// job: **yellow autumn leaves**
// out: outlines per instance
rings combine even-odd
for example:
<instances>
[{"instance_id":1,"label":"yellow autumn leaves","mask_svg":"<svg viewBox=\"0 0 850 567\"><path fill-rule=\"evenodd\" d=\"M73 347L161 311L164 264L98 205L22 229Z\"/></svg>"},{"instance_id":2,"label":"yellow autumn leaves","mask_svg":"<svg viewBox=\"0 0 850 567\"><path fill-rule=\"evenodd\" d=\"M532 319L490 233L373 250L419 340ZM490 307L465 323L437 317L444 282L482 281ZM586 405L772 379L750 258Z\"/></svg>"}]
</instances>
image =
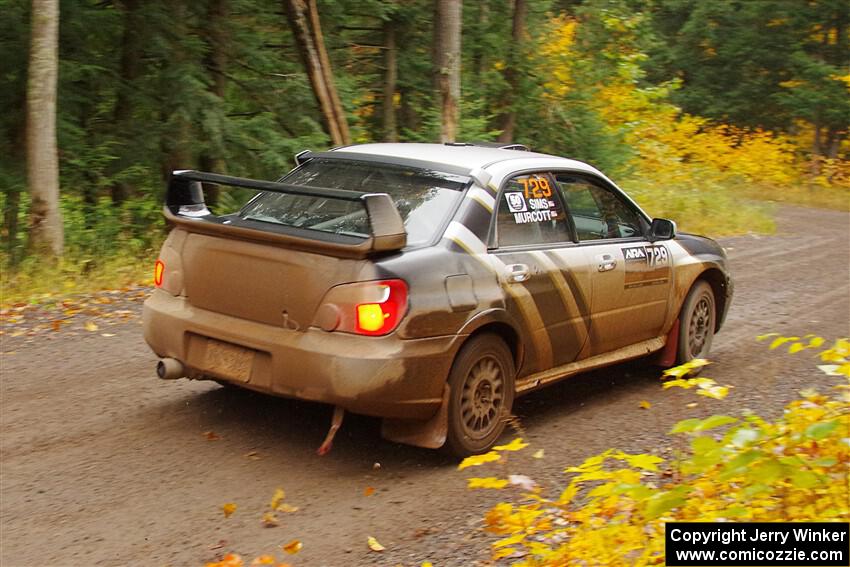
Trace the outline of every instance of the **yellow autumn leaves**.
<instances>
[{"instance_id":1,"label":"yellow autumn leaves","mask_svg":"<svg viewBox=\"0 0 850 567\"><path fill-rule=\"evenodd\" d=\"M269 528L279 526L280 521L276 513L294 513L300 509L285 502L286 494L283 488L277 488L270 499L267 510L265 510L261 518L262 526ZM228 553L218 562L207 563L205 567L243 567L261 565L275 565L279 567L289 567L288 563L279 563L273 555L267 554L256 557L252 562L247 565L239 554ZM303 547L303 543L299 539L294 539L279 548L287 554L292 555L299 553ZM365 545L373 552L382 552L387 549L374 536L367 536ZM235 503L229 502L222 505L221 510L227 519L234 514L238 508ZM374 487L369 486L364 489L363 495L367 497L375 493Z\"/></svg>"},{"instance_id":2,"label":"yellow autumn leaves","mask_svg":"<svg viewBox=\"0 0 850 567\"><path fill-rule=\"evenodd\" d=\"M277 488L274 492L267 509L261 517L261 524L267 528L279 526L280 522L275 514L276 512L291 513L296 512L298 508L285 502L285 491L281 488ZM205 567L246 567L243 559L237 554L229 553L217 562L207 563ZM252 562L246 565L252 566L265 565L275 565L279 567L289 567L288 563L279 563L273 555L265 554L255 558ZM294 539L288 543L281 546L281 550L287 554L296 554L302 549L303 545L301 541ZM231 517L237 510L238 506L234 503L229 502L220 506L225 518ZM211 437L212 432L206 432L207 440L216 440L217 436Z\"/></svg>"},{"instance_id":3,"label":"yellow autumn leaves","mask_svg":"<svg viewBox=\"0 0 850 567\"><path fill-rule=\"evenodd\" d=\"M528 446L521 438L517 438L505 445L495 446L492 451L484 454L471 456L464 459L458 466L458 470L463 470L466 468L500 460L501 458L500 452L505 451L509 452L518 451Z\"/></svg>"},{"instance_id":4,"label":"yellow autumn leaves","mask_svg":"<svg viewBox=\"0 0 850 567\"><path fill-rule=\"evenodd\" d=\"M682 420L670 432L683 437L687 448L668 461L654 454L630 454L612 449L586 459L581 465L565 468L570 480L557 498L546 497L539 489L511 495L515 500L497 504L484 516L487 531L502 537L492 544L492 559L510 558L515 566L626 565L664 564L664 522L674 521L844 521L850 514L850 497L846 482L850 461L850 447L845 440L850 421L850 340L841 339L818 353L824 373L840 378L832 396L807 390L788 405L778 420L769 421L747 412L741 417L720 415ZM717 385L700 378L688 378L688 373L705 365L707 361L693 361L667 373L671 387L696 388L698 393L721 398ZM770 338L772 350L786 345L792 354L824 346L825 341L816 336L784 337L773 333L759 337L760 342ZM505 480L494 477L468 479L469 488L506 488L513 474Z\"/></svg>"}]
</instances>

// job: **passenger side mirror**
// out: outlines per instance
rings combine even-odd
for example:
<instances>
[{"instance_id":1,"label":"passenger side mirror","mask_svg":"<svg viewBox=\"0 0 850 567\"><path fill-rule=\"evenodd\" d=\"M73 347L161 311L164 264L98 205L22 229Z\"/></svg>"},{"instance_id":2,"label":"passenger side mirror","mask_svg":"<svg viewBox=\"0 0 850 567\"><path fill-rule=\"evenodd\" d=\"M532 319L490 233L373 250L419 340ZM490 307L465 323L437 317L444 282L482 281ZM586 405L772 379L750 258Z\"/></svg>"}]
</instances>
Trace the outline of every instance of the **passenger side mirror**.
<instances>
[{"instance_id":1,"label":"passenger side mirror","mask_svg":"<svg viewBox=\"0 0 850 567\"><path fill-rule=\"evenodd\" d=\"M652 242L663 240L668 240L674 238L676 234L676 225L674 221L661 218L654 218L652 221L649 232L649 240Z\"/></svg>"}]
</instances>

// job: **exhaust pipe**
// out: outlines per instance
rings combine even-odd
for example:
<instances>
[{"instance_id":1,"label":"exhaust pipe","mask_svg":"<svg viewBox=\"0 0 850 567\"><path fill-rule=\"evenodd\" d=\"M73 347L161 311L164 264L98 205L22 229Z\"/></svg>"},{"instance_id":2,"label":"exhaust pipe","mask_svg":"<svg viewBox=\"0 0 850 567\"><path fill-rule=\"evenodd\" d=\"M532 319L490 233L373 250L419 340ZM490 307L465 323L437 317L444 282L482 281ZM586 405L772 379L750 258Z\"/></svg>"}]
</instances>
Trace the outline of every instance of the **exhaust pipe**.
<instances>
[{"instance_id":1,"label":"exhaust pipe","mask_svg":"<svg viewBox=\"0 0 850 567\"><path fill-rule=\"evenodd\" d=\"M170 380L184 377L186 374L184 366L181 362L173 358L163 358L158 361L156 368L157 376L161 379Z\"/></svg>"}]
</instances>

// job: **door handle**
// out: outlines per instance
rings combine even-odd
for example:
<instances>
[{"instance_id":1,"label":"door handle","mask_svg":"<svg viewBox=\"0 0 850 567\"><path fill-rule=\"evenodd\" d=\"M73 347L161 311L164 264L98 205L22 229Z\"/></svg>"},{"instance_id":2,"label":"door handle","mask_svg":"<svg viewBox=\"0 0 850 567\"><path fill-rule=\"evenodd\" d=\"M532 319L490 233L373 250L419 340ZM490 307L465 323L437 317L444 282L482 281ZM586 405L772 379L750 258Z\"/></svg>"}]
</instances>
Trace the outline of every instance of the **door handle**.
<instances>
[{"instance_id":1,"label":"door handle","mask_svg":"<svg viewBox=\"0 0 850 567\"><path fill-rule=\"evenodd\" d=\"M520 283L526 281L530 278L531 273L528 266L525 264L511 264L506 266L508 283Z\"/></svg>"},{"instance_id":2,"label":"door handle","mask_svg":"<svg viewBox=\"0 0 850 567\"><path fill-rule=\"evenodd\" d=\"M615 269L617 265L617 261L612 254L604 254L596 256L596 259L598 263L598 271L601 272L609 271Z\"/></svg>"}]
</instances>

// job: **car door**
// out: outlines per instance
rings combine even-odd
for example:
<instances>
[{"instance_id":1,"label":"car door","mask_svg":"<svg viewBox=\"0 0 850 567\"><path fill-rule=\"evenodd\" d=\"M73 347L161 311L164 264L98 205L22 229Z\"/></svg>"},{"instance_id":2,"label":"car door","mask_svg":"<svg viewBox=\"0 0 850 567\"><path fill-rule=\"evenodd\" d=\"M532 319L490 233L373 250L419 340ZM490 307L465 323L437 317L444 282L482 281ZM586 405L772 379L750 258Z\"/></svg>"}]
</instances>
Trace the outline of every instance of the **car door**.
<instances>
[{"instance_id":1,"label":"car door","mask_svg":"<svg viewBox=\"0 0 850 567\"><path fill-rule=\"evenodd\" d=\"M666 318L671 287L671 256L664 242L651 243L646 239L649 223L642 213L615 188L601 178L588 174L554 173L556 185L565 202L582 250L592 272L591 333L587 355L597 355L659 336Z\"/></svg>"},{"instance_id":2,"label":"car door","mask_svg":"<svg viewBox=\"0 0 850 567\"><path fill-rule=\"evenodd\" d=\"M554 181L547 172L533 172L514 176L505 182L497 200L496 219L490 245L490 252L508 299L508 309L513 311L517 320L526 321L535 356L527 356L520 375L541 371L575 360L587 340L589 323L591 274L576 243L565 210L561 195L554 189Z\"/></svg>"}]
</instances>

